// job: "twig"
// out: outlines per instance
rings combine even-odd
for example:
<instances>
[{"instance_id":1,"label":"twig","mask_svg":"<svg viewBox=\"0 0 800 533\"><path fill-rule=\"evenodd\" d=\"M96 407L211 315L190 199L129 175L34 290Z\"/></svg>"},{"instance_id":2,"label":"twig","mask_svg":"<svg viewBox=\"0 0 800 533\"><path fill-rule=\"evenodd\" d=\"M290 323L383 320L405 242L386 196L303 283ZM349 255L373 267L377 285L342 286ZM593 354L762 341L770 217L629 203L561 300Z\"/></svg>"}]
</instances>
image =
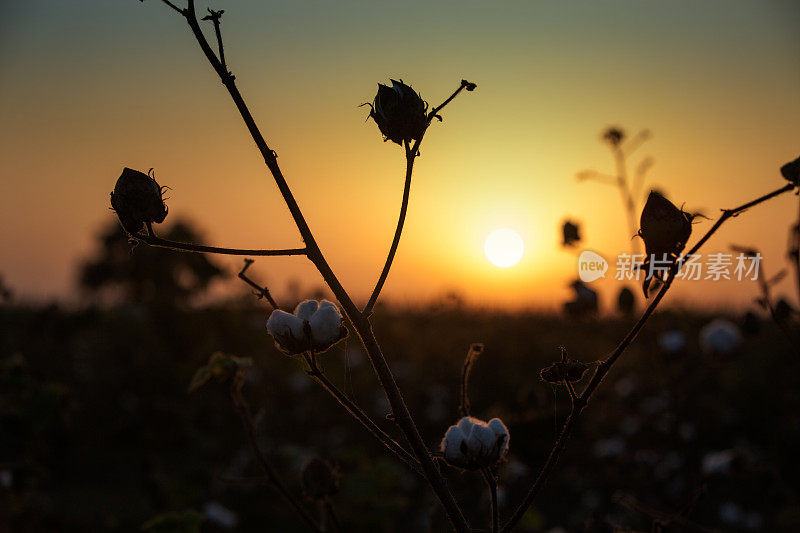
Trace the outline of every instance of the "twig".
<instances>
[{"instance_id":1,"label":"twig","mask_svg":"<svg viewBox=\"0 0 800 533\"><path fill-rule=\"evenodd\" d=\"M417 472L422 474L419 463L415 458L390 436L383 431L368 415L329 380L322 369L317 364L313 355L302 354L309 368L307 373L312 377L327 391L358 421L391 452Z\"/></svg>"},{"instance_id":2,"label":"twig","mask_svg":"<svg viewBox=\"0 0 800 533\"><path fill-rule=\"evenodd\" d=\"M470 347L462 367L462 372L460 386L460 395L459 412L461 417L466 417L471 416L470 409L471 408L468 393L468 384L471 371L478 357L484 351L484 345L480 343L473 343Z\"/></svg>"},{"instance_id":3,"label":"twig","mask_svg":"<svg viewBox=\"0 0 800 533\"><path fill-rule=\"evenodd\" d=\"M360 312L328 264L313 235L277 163L277 155L267 144L235 83L234 77L225 69L209 44L197 21L194 0L187 0L189 7L182 13L203 53L227 90L276 183L306 246L306 254L313 263L335 296L360 338L390 404L395 421L410 444L413 453L419 461L427 481L441 503L450 521L459 533L469 532L469 526L458 504L449 489L411 415L373 332L368 318Z\"/></svg>"},{"instance_id":4,"label":"twig","mask_svg":"<svg viewBox=\"0 0 800 533\"><path fill-rule=\"evenodd\" d=\"M489 469L482 469L481 472L490 492L490 503L491 525L491 533L497 533L499 530L499 512L497 492L497 479L494 473Z\"/></svg>"},{"instance_id":5,"label":"twig","mask_svg":"<svg viewBox=\"0 0 800 533\"><path fill-rule=\"evenodd\" d=\"M333 531L338 532L342 531L340 522L334 506L331 500L329 498L324 500L324 504L326 513L330 520L333 527Z\"/></svg>"},{"instance_id":6,"label":"twig","mask_svg":"<svg viewBox=\"0 0 800 533\"><path fill-rule=\"evenodd\" d=\"M504 533L510 531L516 525L533 502L558 460L576 420L586 406L589 400L615 362L634 340L667 292L675 279L674 275L678 266L689 256L696 253L699 249L719 228L727 220L752 207L793 189L795 185L789 184L783 187L733 209L723 210L723 213L716 222L691 249L673 263L662 287L637 322L609 356L598 364L589 383L583 391L573 402L572 407L559 435L537 477L522 502L502 529Z\"/></svg>"},{"instance_id":7,"label":"twig","mask_svg":"<svg viewBox=\"0 0 800 533\"><path fill-rule=\"evenodd\" d=\"M130 234L130 238L154 247L165 248L180 251L203 253L209 253L225 255L248 256L285 256L306 255L307 251L305 248L283 249L242 249L215 247L175 241L163 239L154 235L146 235L138 233L136 234Z\"/></svg>"},{"instance_id":8,"label":"twig","mask_svg":"<svg viewBox=\"0 0 800 533\"><path fill-rule=\"evenodd\" d=\"M614 153L617 170L617 185L620 192L627 219L628 227L628 236L630 240L633 254L638 254L640 250L640 244L638 239L632 239L636 232L636 202L630 189L627 171L626 155L619 146L613 146L612 149Z\"/></svg>"},{"instance_id":9,"label":"twig","mask_svg":"<svg viewBox=\"0 0 800 533\"><path fill-rule=\"evenodd\" d=\"M207 9L210 14L206 16L201 20L209 20L213 23L218 44L219 58L221 64L223 68L227 69L225 58L220 26L221 22L221 18L224 13L224 10L215 11L209 8Z\"/></svg>"},{"instance_id":10,"label":"twig","mask_svg":"<svg viewBox=\"0 0 800 533\"><path fill-rule=\"evenodd\" d=\"M366 317L370 315L376 303L390 271L400 240L407 212L414 161L419 154L419 148L427 130L434 118L441 119L438 113L458 95L464 89L471 91L475 89L477 85L462 79L460 86L441 104L428 113L426 126L419 138L411 146L408 141L404 141L404 145L406 160L406 171L404 189L400 212L393 240L387 258L375 287L367 303L362 312Z\"/></svg>"},{"instance_id":11,"label":"twig","mask_svg":"<svg viewBox=\"0 0 800 533\"><path fill-rule=\"evenodd\" d=\"M274 468L259 447L248 405L242 394L243 379L238 372L231 386L230 393L235 407L241 418L250 446L269 482L287 502L291 505L304 521L315 531L322 533L322 529L294 495L287 488Z\"/></svg>"},{"instance_id":12,"label":"twig","mask_svg":"<svg viewBox=\"0 0 800 533\"><path fill-rule=\"evenodd\" d=\"M243 269L238 273L238 277L256 290L259 298L265 298L272 305L273 309L278 310L279 306L272 296L267 286L260 286L245 274L246 270L255 262L250 259L245 259Z\"/></svg>"}]
</instances>

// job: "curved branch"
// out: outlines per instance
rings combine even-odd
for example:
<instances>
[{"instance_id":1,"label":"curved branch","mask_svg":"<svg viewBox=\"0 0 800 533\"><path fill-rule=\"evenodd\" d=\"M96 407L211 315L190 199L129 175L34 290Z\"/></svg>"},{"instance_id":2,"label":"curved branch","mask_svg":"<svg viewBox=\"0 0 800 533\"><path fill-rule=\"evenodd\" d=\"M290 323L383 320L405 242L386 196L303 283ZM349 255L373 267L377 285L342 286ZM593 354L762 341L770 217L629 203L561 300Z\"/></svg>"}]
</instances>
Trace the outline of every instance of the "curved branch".
<instances>
[{"instance_id":1,"label":"curved branch","mask_svg":"<svg viewBox=\"0 0 800 533\"><path fill-rule=\"evenodd\" d=\"M130 238L154 247L165 248L172 250L199 253L209 253L225 255L246 256L294 256L307 254L307 249L303 248L289 249L243 249L225 248L188 243L168 240L160 238L154 235L134 234L130 234Z\"/></svg>"},{"instance_id":2,"label":"curved branch","mask_svg":"<svg viewBox=\"0 0 800 533\"><path fill-rule=\"evenodd\" d=\"M416 152L412 152L409 144L406 140L405 145L406 158L407 162L404 189L400 212L393 240L388 255L381 273L369 300L362 312L365 315L369 315L377 302L379 296L391 268L401 237L408 206L413 169L414 162L416 157ZM414 146L418 147L419 141Z\"/></svg>"},{"instance_id":3,"label":"curved branch","mask_svg":"<svg viewBox=\"0 0 800 533\"><path fill-rule=\"evenodd\" d=\"M511 531L534 501L557 462L577 419L604 378L618 359L634 340L663 298L675 279L678 266L684 262L685 258L696 253L722 225L725 221L754 206L794 189L793 183L783 187L733 209L723 210L723 214L695 245L672 264L669 274L662 287L637 322L609 356L598 364L589 383L580 395L574 398L572 407L559 435L538 475L522 502L502 529L504 533Z\"/></svg>"}]
</instances>

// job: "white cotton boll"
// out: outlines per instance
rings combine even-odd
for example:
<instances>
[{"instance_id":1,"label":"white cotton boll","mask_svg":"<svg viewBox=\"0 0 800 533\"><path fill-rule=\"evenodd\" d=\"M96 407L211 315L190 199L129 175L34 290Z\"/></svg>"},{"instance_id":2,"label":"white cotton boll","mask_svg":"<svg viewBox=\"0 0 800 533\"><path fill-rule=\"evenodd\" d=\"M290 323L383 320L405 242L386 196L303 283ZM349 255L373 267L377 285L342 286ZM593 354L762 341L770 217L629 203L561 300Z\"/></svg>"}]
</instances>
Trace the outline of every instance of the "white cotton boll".
<instances>
[{"instance_id":1,"label":"white cotton boll","mask_svg":"<svg viewBox=\"0 0 800 533\"><path fill-rule=\"evenodd\" d=\"M469 437L475 424L480 422L476 419L471 417L464 417L456 424L461 430L466 438L470 438Z\"/></svg>"},{"instance_id":2,"label":"white cotton boll","mask_svg":"<svg viewBox=\"0 0 800 533\"><path fill-rule=\"evenodd\" d=\"M730 354L738 347L741 342L742 338L741 332L737 326L728 320L719 318L704 326L700 331L700 342L704 349L709 352L724 355Z\"/></svg>"},{"instance_id":3,"label":"white cotton boll","mask_svg":"<svg viewBox=\"0 0 800 533\"><path fill-rule=\"evenodd\" d=\"M504 423L498 418L492 418L488 423L488 427L493 430L496 436L503 435L508 435L508 431Z\"/></svg>"},{"instance_id":4,"label":"white cotton boll","mask_svg":"<svg viewBox=\"0 0 800 533\"><path fill-rule=\"evenodd\" d=\"M730 473L733 463L736 458L736 454L735 450L730 449L707 453L702 459L702 472L707 475L724 474Z\"/></svg>"},{"instance_id":5,"label":"white cotton boll","mask_svg":"<svg viewBox=\"0 0 800 533\"><path fill-rule=\"evenodd\" d=\"M498 418L493 418L488 422L488 426L494 433L496 438L504 436L503 442L500 448L500 455L502 456L506 451L508 447L510 439L508 430L504 423Z\"/></svg>"},{"instance_id":6,"label":"white cotton boll","mask_svg":"<svg viewBox=\"0 0 800 533\"><path fill-rule=\"evenodd\" d=\"M285 312L281 310L274 310L271 314L267 322L267 328L269 333L275 338L284 337L291 337L295 339L302 339L304 336L303 325L303 321L294 315Z\"/></svg>"},{"instance_id":7,"label":"white cotton boll","mask_svg":"<svg viewBox=\"0 0 800 533\"><path fill-rule=\"evenodd\" d=\"M337 310L338 313L338 308L335 303L332 302L328 300L319 300L318 308L321 309L327 307L329 307Z\"/></svg>"},{"instance_id":8,"label":"white cotton boll","mask_svg":"<svg viewBox=\"0 0 800 533\"><path fill-rule=\"evenodd\" d=\"M493 430L485 425L476 425L473 427L472 432L467 441L468 448L475 456L485 456L490 453L491 453L494 448L497 438Z\"/></svg>"},{"instance_id":9,"label":"white cotton boll","mask_svg":"<svg viewBox=\"0 0 800 533\"><path fill-rule=\"evenodd\" d=\"M450 462L458 462L463 460L463 455L461 451L461 445L465 438L463 433L458 426L450 426L446 433L441 445L441 450L443 453L446 460Z\"/></svg>"},{"instance_id":10,"label":"white cotton boll","mask_svg":"<svg viewBox=\"0 0 800 533\"><path fill-rule=\"evenodd\" d=\"M210 522L227 529L233 528L237 526L239 522L239 518L234 512L215 501L211 501L206 504L203 509L203 514Z\"/></svg>"},{"instance_id":11,"label":"white cotton boll","mask_svg":"<svg viewBox=\"0 0 800 533\"><path fill-rule=\"evenodd\" d=\"M320 345L325 345L333 343L341 337L342 317L337 308L332 305L320 305L316 312L312 315L309 321L311 328L313 343Z\"/></svg>"},{"instance_id":12,"label":"white cotton boll","mask_svg":"<svg viewBox=\"0 0 800 533\"><path fill-rule=\"evenodd\" d=\"M310 320L311 316L317 311L319 305L316 300L306 300L297 305L294 311L295 315L302 320Z\"/></svg>"}]
</instances>

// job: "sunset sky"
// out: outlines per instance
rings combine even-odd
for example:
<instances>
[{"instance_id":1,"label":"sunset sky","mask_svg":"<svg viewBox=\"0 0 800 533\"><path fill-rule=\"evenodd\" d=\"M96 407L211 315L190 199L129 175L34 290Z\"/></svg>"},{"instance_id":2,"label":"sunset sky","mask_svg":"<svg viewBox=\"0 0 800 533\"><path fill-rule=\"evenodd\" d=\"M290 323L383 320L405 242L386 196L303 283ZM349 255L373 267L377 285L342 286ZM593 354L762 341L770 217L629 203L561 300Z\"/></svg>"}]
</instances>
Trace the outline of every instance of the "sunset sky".
<instances>
[{"instance_id":1,"label":"sunset sky","mask_svg":"<svg viewBox=\"0 0 800 533\"><path fill-rule=\"evenodd\" d=\"M361 104L372 100L379 82L402 78L436 106L465 78L478 83L477 91L459 96L427 134L416 166L406 230L384 294L390 301L415 304L455 290L473 305L552 308L569 295L566 286L576 273L576 254L560 249L559 225L567 217L582 221L586 247L611 258L630 247L618 191L596 183L577 183L574 174L588 167L611 173L614 161L598 136L607 125L618 124L632 133L647 127L654 135L632 158L633 165L649 154L656 160L648 181L676 203L715 217L720 207L733 207L785 184L777 169L800 153L800 3L793 1L639 1L517 2L461 1L349 2L240 0L213 2L212 7L225 10L223 29L227 61L326 255L346 288L361 299L370 293L388 249L400 206L405 164L401 148L383 141ZM185 217L196 223L210 243L234 247L276 248L302 246L287 209L225 90L199 50L183 20L157 0L78 0L67 2L33 0L6 5L0 23L0 165L0 273L21 299L73 298L77 263L93 249L93 239L112 219L108 196L124 165L145 171L153 166L160 183L171 187L167 222ZM788 229L798 210L798 198L787 194L730 222L705 248L706 252L727 251L730 243L760 247L768 273L784 269ZM667 301L746 306L758 292L753 282L679 283ZM309 289L322 284L310 263L300 258L260 259L253 268L279 295L293 279ZM494 266L484 257L483 240L493 229L516 229L527 247L520 263L505 270ZM597 282L606 304L611 300L613 282ZM791 275L776 293L791 293ZM695 226L695 237L712 224L706 220ZM234 269L241 259L225 260Z\"/></svg>"}]
</instances>

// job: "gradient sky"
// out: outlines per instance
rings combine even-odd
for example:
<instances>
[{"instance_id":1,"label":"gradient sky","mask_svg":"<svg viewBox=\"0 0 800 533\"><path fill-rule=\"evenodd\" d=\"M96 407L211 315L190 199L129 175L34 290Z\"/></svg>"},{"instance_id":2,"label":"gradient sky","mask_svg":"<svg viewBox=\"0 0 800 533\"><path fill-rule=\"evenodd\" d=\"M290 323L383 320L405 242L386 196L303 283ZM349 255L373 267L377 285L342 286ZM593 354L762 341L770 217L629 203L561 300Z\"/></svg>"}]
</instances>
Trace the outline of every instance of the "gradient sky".
<instances>
[{"instance_id":1,"label":"gradient sky","mask_svg":"<svg viewBox=\"0 0 800 533\"><path fill-rule=\"evenodd\" d=\"M596 183L577 183L575 173L585 168L612 171L612 160L598 133L610 123L633 131L647 127L654 135L632 161L649 154L656 159L649 179L677 203L714 215L719 207L732 207L782 185L778 166L800 155L800 3L793 1L642 1L518 2L461 1L349 2L237 0L212 3L225 11L223 27L227 59L311 226L344 286L364 298L373 286L392 237L403 185L404 157L398 146L383 141L359 104L373 99L377 83L402 77L435 106L465 78L479 83L478 90L459 97L427 134L417 163L406 231L384 294L392 301L409 303L456 291L480 305L553 307L568 294L564 286L575 274L575 256L559 248L558 226L566 216L583 222L587 247L611 257L629 246L617 191ZM0 272L23 299L68 298L73 292L77 261L91 251L95 236L110 219L107 197L124 165L145 171L154 166L160 183L171 187L170 218L187 217L198 224L210 243L235 247L294 247L301 243L282 200L227 95L181 19L156 0L77 0L68 2L32 0L8 4L0 21L0 166ZM730 243L760 246L770 272L784 267L787 230L797 211L797 198L787 195L732 221L704 250L725 251ZM669 301L746 305L757 292L755 283L679 283ZM483 238L498 227L511 227L523 235L527 248L521 263L509 269L494 268L483 256ZM291 279L311 288L322 283L311 266L299 258L259 259L255 271L279 293ZM711 224L708 220L694 229L698 234ZM778 293L791 291L789 278Z\"/></svg>"}]
</instances>

